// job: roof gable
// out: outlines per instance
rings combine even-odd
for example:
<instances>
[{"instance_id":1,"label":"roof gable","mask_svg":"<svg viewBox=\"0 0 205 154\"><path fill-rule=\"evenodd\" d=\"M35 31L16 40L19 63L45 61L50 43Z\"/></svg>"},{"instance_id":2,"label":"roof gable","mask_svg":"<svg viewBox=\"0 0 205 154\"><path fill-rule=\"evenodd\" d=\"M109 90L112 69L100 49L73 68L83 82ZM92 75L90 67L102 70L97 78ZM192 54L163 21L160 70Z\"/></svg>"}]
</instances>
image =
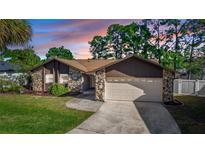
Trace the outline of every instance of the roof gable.
<instances>
[{"instance_id":1,"label":"roof gable","mask_svg":"<svg viewBox=\"0 0 205 154\"><path fill-rule=\"evenodd\" d=\"M89 60L85 59L78 59L70 60L59 58L53 58L49 60L48 60L42 64L33 68L31 71L32 71L40 67L41 66L46 64L54 60L58 61L62 63L70 66L74 68L83 72L92 72L96 69L104 66L111 63L115 62L117 60L103 60L97 59L99 60L87 59Z\"/></svg>"},{"instance_id":2,"label":"roof gable","mask_svg":"<svg viewBox=\"0 0 205 154\"><path fill-rule=\"evenodd\" d=\"M105 59L107 60L99 59L83 59L69 60L60 58L56 58L56 57L49 60L38 66L33 68L31 71L35 70L35 69L52 61L52 60L56 60L70 66L83 72L94 72L96 71L110 66L121 62L125 60L127 60L134 57L135 58L146 63L148 63L157 67L164 68L163 66L158 63L154 61L148 60L138 56L133 55L119 60L111 60Z\"/></svg>"},{"instance_id":3,"label":"roof gable","mask_svg":"<svg viewBox=\"0 0 205 154\"><path fill-rule=\"evenodd\" d=\"M93 71L96 71L110 66L121 62L129 59L134 57L135 58L141 61L154 65L161 68L165 68L163 66L158 63L154 61L148 60L138 56L134 55L130 56L129 56L125 58L118 60L115 61L104 66L100 67Z\"/></svg>"},{"instance_id":4,"label":"roof gable","mask_svg":"<svg viewBox=\"0 0 205 154\"><path fill-rule=\"evenodd\" d=\"M58 58L54 58L57 60L63 63L71 66L80 70L81 70L85 72L91 72L100 67L102 67L106 65L114 62L118 60L111 60L95 59L83 59L69 60Z\"/></svg>"}]
</instances>

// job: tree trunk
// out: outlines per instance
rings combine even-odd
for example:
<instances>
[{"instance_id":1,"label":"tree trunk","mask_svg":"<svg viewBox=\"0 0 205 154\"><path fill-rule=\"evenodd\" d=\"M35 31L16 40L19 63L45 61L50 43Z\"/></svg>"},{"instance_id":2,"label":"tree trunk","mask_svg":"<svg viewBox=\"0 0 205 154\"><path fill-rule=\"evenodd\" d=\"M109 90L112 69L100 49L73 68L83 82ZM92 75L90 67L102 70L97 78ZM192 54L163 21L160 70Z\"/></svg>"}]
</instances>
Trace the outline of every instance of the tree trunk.
<instances>
[{"instance_id":1,"label":"tree trunk","mask_svg":"<svg viewBox=\"0 0 205 154\"><path fill-rule=\"evenodd\" d=\"M203 80L203 72L201 72L200 77L201 80Z\"/></svg>"},{"instance_id":2,"label":"tree trunk","mask_svg":"<svg viewBox=\"0 0 205 154\"><path fill-rule=\"evenodd\" d=\"M159 25L160 27L159 23L159 19L158 21L157 26L157 50L158 54L157 52L158 56L158 60L160 64L161 63L161 59L160 46L160 32Z\"/></svg>"},{"instance_id":3,"label":"tree trunk","mask_svg":"<svg viewBox=\"0 0 205 154\"><path fill-rule=\"evenodd\" d=\"M175 28L176 41L175 44L175 53L179 52L178 51L179 42L178 37L177 25L176 23ZM176 67L176 54L174 54L174 70L178 69Z\"/></svg>"},{"instance_id":4,"label":"tree trunk","mask_svg":"<svg viewBox=\"0 0 205 154\"><path fill-rule=\"evenodd\" d=\"M193 35L192 41L190 54L189 61L189 66L191 67L193 56L194 46L195 40L194 42L195 38ZM188 75L188 79L191 79L191 73L192 73L190 69L189 68Z\"/></svg>"}]
</instances>

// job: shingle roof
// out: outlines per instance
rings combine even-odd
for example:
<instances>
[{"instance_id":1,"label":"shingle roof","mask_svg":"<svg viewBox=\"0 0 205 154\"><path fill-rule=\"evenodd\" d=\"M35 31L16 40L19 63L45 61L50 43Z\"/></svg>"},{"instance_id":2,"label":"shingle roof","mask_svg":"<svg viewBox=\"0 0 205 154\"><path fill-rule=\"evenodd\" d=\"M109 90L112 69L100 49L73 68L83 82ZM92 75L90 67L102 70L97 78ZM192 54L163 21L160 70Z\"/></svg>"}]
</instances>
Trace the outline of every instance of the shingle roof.
<instances>
[{"instance_id":1,"label":"shingle roof","mask_svg":"<svg viewBox=\"0 0 205 154\"><path fill-rule=\"evenodd\" d=\"M109 64L113 64L111 63L115 62L119 60L101 60L103 59L95 60L86 60L80 59L82 60L75 60L77 61L86 68L88 72L91 72L97 69L105 66Z\"/></svg>"},{"instance_id":2,"label":"shingle roof","mask_svg":"<svg viewBox=\"0 0 205 154\"><path fill-rule=\"evenodd\" d=\"M0 61L0 70L1 72L6 71L16 71L20 69L21 68L17 65L14 65L4 61Z\"/></svg>"},{"instance_id":3,"label":"shingle roof","mask_svg":"<svg viewBox=\"0 0 205 154\"><path fill-rule=\"evenodd\" d=\"M162 68L164 67L159 64L159 63L149 60L147 60L137 56L129 56L127 57L119 60L115 60L105 59L107 60L99 59L83 59L69 60L60 58L56 58L56 57L49 60L42 64L42 65L47 63L53 60L56 60L68 65L69 65L81 71L86 72L93 72L100 69L110 66L119 62L123 61L132 57L134 57L138 59L151 64ZM39 66L36 67L32 69L33 70L39 67Z\"/></svg>"},{"instance_id":4,"label":"shingle roof","mask_svg":"<svg viewBox=\"0 0 205 154\"><path fill-rule=\"evenodd\" d=\"M76 60L69 60L57 58L54 58L57 60L63 63L71 66L81 71L86 72L87 72L87 68L81 64Z\"/></svg>"},{"instance_id":5,"label":"shingle roof","mask_svg":"<svg viewBox=\"0 0 205 154\"><path fill-rule=\"evenodd\" d=\"M95 60L97 59L93 60L95 59L83 59L69 60L58 58L54 58L64 63L74 67L85 72L91 72L101 67L105 66L114 62L119 61L117 60L105 60L101 59Z\"/></svg>"}]
</instances>

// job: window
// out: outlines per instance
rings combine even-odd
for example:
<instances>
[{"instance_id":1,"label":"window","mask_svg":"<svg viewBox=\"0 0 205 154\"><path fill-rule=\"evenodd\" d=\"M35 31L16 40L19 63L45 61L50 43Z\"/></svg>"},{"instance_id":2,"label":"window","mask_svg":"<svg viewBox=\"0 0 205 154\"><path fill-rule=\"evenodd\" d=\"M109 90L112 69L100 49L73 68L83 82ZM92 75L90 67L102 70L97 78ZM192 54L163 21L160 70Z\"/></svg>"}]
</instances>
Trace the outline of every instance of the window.
<instances>
[{"instance_id":1,"label":"window","mask_svg":"<svg viewBox=\"0 0 205 154\"><path fill-rule=\"evenodd\" d=\"M60 83L64 84L67 83L68 83L69 79L69 78L68 74L60 74Z\"/></svg>"},{"instance_id":2,"label":"window","mask_svg":"<svg viewBox=\"0 0 205 154\"><path fill-rule=\"evenodd\" d=\"M54 75L52 74L46 74L46 81L44 82L49 83L53 83L54 81Z\"/></svg>"}]
</instances>

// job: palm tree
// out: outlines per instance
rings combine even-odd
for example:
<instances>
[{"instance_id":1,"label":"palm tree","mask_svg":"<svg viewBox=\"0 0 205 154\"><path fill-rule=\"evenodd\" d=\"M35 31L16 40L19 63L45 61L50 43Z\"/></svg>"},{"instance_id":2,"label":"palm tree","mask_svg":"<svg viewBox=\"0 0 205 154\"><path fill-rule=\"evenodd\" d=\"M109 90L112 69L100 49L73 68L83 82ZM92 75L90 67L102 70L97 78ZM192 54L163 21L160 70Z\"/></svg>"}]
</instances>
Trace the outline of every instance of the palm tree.
<instances>
[{"instance_id":1,"label":"palm tree","mask_svg":"<svg viewBox=\"0 0 205 154\"><path fill-rule=\"evenodd\" d=\"M32 32L32 31L31 27L27 21L28 20L14 19L1 19L0 22L0 51L3 50L4 50L8 47L6 46L18 45L22 45L26 43L30 40L31 40Z\"/></svg>"}]
</instances>

